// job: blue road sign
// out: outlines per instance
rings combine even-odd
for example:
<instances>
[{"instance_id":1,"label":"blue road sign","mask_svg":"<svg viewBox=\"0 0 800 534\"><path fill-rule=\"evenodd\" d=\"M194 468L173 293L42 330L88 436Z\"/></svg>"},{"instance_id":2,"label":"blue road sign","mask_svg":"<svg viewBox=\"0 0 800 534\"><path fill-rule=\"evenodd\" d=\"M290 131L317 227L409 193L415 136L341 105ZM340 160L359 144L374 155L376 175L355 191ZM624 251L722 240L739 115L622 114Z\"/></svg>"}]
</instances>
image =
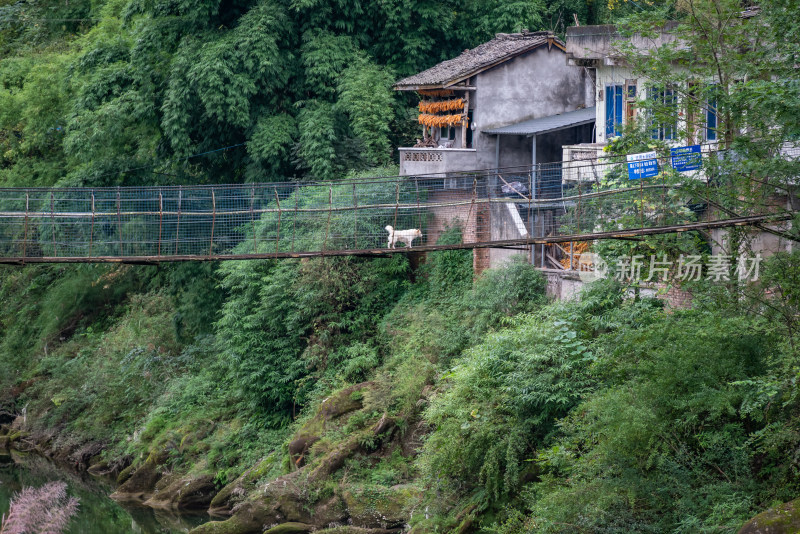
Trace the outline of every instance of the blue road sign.
<instances>
[{"instance_id":1,"label":"blue road sign","mask_svg":"<svg viewBox=\"0 0 800 534\"><path fill-rule=\"evenodd\" d=\"M671 148L671 156L672 166L676 171L681 172L696 170L702 168L701 149L700 145L693 145L684 147Z\"/></svg>"},{"instance_id":2,"label":"blue road sign","mask_svg":"<svg viewBox=\"0 0 800 534\"><path fill-rule=\"evenodd\" d=\"M629 179L632 180L657 176L659 171L658 167L657 156L655 151L627 155Z\"/></svg>"}]
</instances>

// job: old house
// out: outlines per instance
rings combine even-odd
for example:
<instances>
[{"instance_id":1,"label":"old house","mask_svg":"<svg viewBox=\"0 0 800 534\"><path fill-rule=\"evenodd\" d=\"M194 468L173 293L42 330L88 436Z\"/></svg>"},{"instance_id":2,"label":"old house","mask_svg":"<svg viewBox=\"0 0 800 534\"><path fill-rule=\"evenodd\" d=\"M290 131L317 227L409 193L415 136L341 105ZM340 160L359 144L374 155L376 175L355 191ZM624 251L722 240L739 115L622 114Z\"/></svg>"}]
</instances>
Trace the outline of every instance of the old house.
<instances>
[{"instance_id":1,"label":"old house","mask_svg":"<svg viewBox=\"0 0 800 534\"><path fill-rule=\"evenodd\" d=\"M503 185L518 183L523 186L511 194L518 197L518 204L492 205L491 211L471 210L466 204L440 209L430 223L426 240L432 242L444 226L460 218L467 239L476 239L476 232L489 232L493 239L524 237L534 232L538 222L526 206L527 199L540 195L549 187L532 172L534 165L561 161L563 145L592 142L594 133L594 83L587 70L567 65L565 44L550 32L525 32L512 34L497 34L495 38L454 58L397 82L394 87L397 91L415 91L420 97L419 111L420 137L416 146L399 148L401 175L441 181L441 198L448 201L472 195L473 179L464 175L465 171L483 170L490 195L503 195ZM476 270L481 269L516 251L493 250L476 252ZM550 188L558 191L561 176L554 176Z\"/></svg>"},{"instance_id":2,"label":"old house","mask_svg":"<svg viewBox=\"0 0 800 534\"><path fill-rule=\"evenodd\" d=\"M680 41L672 31L677 23L665 25L655 36L634 35L624 38L613 25L568 27L566 39L566 51L569 65L587 70L594 81L596 135L593 143L566 144L563 149L562 175L566 183L596 179L597 172L586 162L603 162L603 149L611 138L621 134L623 127L633 121L646 125L650 130L652 138L667 142L671 146L701 145L702 152L718 151L722 135L716 100L712 91L698 91L697 87L714 88L715 79L693 79L678 64L674 65L675 83L658 84L636 73L626 59L626 54L633 52L643 55L666 44L680 48L691 45ZM769 253L790 248L793 243L780 235L791 223L768 226L751 232L749 247L754 252ZM711 248L716 253L724 251L728 230L718 229L711 232ZM672 111L655 118L640 104L646 100L656 100L661 108ZM741 19L747 19L758 15L758 9L741 12ZM695 179L706 180L706 176L700 171L691 174ZM791 199L774 197L775 204L785 204ZM703 98L685 99L686 94L705 94Z\"/></svg>"}]
</instances>

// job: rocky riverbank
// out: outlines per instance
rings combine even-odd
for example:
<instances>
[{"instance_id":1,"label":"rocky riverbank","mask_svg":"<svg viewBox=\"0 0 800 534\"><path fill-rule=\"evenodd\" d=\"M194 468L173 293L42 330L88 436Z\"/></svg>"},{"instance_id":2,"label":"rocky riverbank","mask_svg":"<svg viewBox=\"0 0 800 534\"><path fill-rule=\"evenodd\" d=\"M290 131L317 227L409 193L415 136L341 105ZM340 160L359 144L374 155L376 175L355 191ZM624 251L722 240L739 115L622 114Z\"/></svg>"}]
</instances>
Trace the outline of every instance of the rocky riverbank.
<instances>
[{"instance_id":1,"label":"rocky riverbank","mask_svg":"<svg viewBox=\"0 0 800 534\"><path fill-rule=\"evenodd\" d=\"M170 458L187 443L173 443L153 451L140 462L128 457L108 459L103 453L105 448L100 442L66 447L57 440L57 432L32 432L23 416L0 426L0 448L38 454L77 470L116 481L116 489L111 497L117 501L133 502L154 508L181 511L205 511L221 520L207 523L193 530L194 534L222 533L227 534L312 532L382 534L404 531L421 503L422 491L410 481L389 485L350 480L351 463L355 458L363 465L378 465L390 458L400 463L415 455L425 429L416 412L405 419L374 411L374 402L367 401L377 388L375 382L365 382L341 390L323 401L313 415L296 430L283 454L272 453L229 484L220 486L201 461L188 473L171 468ZM282 463L288 472L271 478L277 463Z\"/></svg>"}]
</instances>

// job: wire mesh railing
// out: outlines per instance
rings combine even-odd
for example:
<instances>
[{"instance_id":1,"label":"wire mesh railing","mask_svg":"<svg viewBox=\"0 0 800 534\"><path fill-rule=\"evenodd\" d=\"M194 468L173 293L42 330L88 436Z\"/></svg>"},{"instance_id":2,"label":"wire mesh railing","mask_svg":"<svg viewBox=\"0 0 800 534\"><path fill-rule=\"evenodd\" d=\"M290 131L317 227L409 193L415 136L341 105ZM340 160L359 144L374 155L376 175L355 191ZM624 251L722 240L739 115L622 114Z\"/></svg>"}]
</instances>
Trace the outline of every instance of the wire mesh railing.
<instances>
[{"instance_id":1,"label":"wire mesh railing","mask_svg":"<svg viewBox=\"0 0 800 534\"><path fill-rule=\"evenodd\" d=\"M658 177L630 181L624 159L606 159L422 176L389 177L332 182L288 182L231 185L95 188L0 188L0 261L91 261L106 258L152 261L310 255L333 253L386 252L408 246L434 249L439 236L453 226L461 228L461 245L472 246L511 242L534 244L566 237L603 235L615 231L666 228L706 221L723 221L758 215L777 217L793 207L786 205L786 187L758 180L733 183L720 155L704 153L703 169L686 175L675 172L663 159ZM798 155L791 151L780 156L789 161Z\"/></svg>"}]
</instances>

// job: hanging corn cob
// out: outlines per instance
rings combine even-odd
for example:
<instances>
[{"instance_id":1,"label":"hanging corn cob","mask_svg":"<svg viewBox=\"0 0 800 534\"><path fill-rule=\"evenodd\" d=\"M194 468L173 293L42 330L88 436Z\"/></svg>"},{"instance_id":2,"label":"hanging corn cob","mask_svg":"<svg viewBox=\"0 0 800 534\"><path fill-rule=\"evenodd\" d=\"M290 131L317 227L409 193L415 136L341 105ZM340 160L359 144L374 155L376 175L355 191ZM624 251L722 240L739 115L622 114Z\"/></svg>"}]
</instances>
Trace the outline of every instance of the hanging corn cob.
<instances>
[{"instance_id":1,"label":"hanging corn cob","mask_svg":"<svg viewBox=\"0 0 800 534\"><path fill-rule=\"evenodd\" d=\"M420 114L418 120L420 124L431 127L441 127L464 123L468 120L466 116L462 114L448 115L442 115Z\"/></svg>"},{"instance_id":2,"label":"hanging corn cob","mask_svg":"<svg viewBox=\"0 0 800 534\"><path fill-rule=\"evenodd\" d=\"M464 100L460 98L450 100L431 102L421 101L419 104L419 108L420 112L430 114L445 111L460 110L464 108Z\"/></svg>"}]
</instances>

